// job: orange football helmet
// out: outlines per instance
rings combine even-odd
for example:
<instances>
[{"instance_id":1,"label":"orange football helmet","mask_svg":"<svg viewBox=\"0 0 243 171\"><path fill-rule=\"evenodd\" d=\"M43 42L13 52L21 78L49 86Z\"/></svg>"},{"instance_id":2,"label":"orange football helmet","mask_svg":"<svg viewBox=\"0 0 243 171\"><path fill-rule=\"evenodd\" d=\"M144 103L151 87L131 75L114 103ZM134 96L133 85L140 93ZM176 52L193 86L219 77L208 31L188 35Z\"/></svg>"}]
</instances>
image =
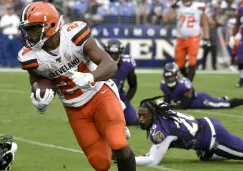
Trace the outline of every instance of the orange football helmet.
<instances>
[{"instance_id":1,"label":"orange football helmet","mask_svg":"<svg viewBox=\"0 0 243 171\"><path fill-rule=\"evenodd\" d=\"M30 4L26 6L22 12L20 20L21 20L19 27L22 33L21 40L24 46L28 48L41 48L44 44L45 41L58 31L59 31L62 25L61 24L61 18L58 12L54 6L47 2L36 2ZM34 34L33 32L33 28L36 28L34 29Z\"/></svg>"}]
</instances>

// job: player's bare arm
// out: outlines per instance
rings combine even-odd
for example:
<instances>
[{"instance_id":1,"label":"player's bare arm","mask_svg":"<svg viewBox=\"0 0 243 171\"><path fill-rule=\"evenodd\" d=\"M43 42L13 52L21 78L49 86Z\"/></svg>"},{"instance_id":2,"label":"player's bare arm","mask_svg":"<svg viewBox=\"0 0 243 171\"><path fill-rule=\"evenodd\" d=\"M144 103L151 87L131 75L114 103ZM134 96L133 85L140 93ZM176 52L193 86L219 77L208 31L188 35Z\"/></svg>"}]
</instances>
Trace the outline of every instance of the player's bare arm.
<instances>
[{"instance_id":1,"label":"player's bare arm","mask_svg":"<svg viewBox=\"0 0 243 171\"><path fill-rule=\"evenodd\" d=\"M42 79L46 79L44 77L39 75L32 70L30 70L32 69L28 70L29 76L30 85L32 85L37 81Z\"/></svg>"},{"instance_id":2,"label":"player's bare arm","mask_svg":"<svg viewBox=\"0 0 243 171\"><path fill-rule=\"evenodd\" d=\"M209 39L209 25L207 17L205 13L204 13L201 15L202 27L204 38L205 39Z\"/></svg>"},{"instance_id":3,"label":"player's bare arm","mask_svg":"<svg viewBox=\"0 0 243 171\"><path fill-rule=\"evenodd\" d=\"M163 21L166 23L173 21L172 20L176 18L176 12L174 8L170 8L168 12L163 16Z\"/></svg>"},{"instance_id":4,"label":"player's bare arm","mask_svg":"<svg viewBox=\"0 0 243 171\"><path fill-rule=\"evenodd\" d=\"M239 31L240 24L241 22L240 21L241 17L242 16L238 15L237 14L236 23L233 30L233 35L235 36Z\"/></svg>"},{"instance_id":5,"label":"player's bare arm","mask_svg":"<svg viewBox=\"0 0 243 171\"><path fill-rule=\"evenodd\" d=\"M84 46L84 52L90 59L93 62L98 66L96 70L92 71L91 74L93 74L94 80L95 81L103 81L109 79L113 77L117 71L117 65L113 59L104 51L100 48L98 46L95 41L91 36L87 41Z\"/></svg>"},{"instance_id":6,"label":"player's bare arm","mask_svg":"<svg viewBox=\"0 0 243 171\"><path fill-rule=\"evenodd\" d=\"M134 96L136 92L137 88L137 77L134 70L132 70L128 75L127 79L129 87L128 92L127 90L127 94L125 98L125 104L128 104Z\"/></svg>"}]
</instances>

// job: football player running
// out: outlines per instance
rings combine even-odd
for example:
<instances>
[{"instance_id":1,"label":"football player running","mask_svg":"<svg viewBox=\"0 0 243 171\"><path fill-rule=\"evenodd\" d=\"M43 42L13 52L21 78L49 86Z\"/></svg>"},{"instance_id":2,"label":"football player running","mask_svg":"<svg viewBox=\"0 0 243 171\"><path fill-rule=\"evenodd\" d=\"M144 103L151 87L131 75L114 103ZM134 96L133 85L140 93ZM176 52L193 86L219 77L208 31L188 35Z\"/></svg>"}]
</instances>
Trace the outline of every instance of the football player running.
<instances>
[{"instance_id":1,"label":"football player running","mask_svg":"<svg viewBox=\"0 0 243 171\"><path fill-rule=\"evenodd\" d=\"M187 78L183 77L180 77L179 70L178 66L174 63L167 63L164 68L163 76L164 80L161 81L160 86L161 89L165 96L164 98L165 102L166 102L170 104L174 103L176 104L171 106L174 108L181 109L207 109L232 108L241 105L243 105L243 99L237 98L235 98L228 100L228 97L226 96L218 98L211 97L210 95L204 92L196 92L191 81Z\"/></svg>"},{"instance_id":2,"label":"football player running","mask_svg":"<svg viewBox=\"0 0 243 171\"><path fill-rule=\"evenodd\" d=\"M124 111L126 123L128 125L137 125L138 123L138 119L137 114L130 102L134 96L136 92L137 88L137 78L135 72L135 66L136 66L135 62L130 55L126 54L123 54L124 48L124 47L120 40L116 39L112 39L105 43L104 48L106 52L110 55L117 64L118 66L118 71L114 77L112 78L113 80L116 84L118 88L119 93L121 100L125 103L126 107ZM129 88L127 92L125 92L124 85L124 84L126 80L127 80Z\"/></svg>"},{"instance_id":3,"label":"football player running","mask_svg":"<svg viewBox=\"0 0 243 171\"><path fill-rule=\"evenodd\" d=\"M151 166L158 165L162 160L169 148L179 148L188 150L191 149L196 150L198 157L202 160L224 160L228 159L243 160L243 139L232 134L217 120L213 118L207 118L207 117L196 119L192 116L174 111L170 109L170 105L160 100L160 97L157 97L149 99L144 99L140 104L138 111L139 118L139 122L141 129L146 130L153 144L149 152L145 155L136 157L136 164L140 166Z\"/></svg>"},{"instance_id":4,"label":"football player running","mask_svg":"<svg viewBox=\"0 0 243 171\"><path fill-rule=\"evenodd\" d=\"M230 39L231 46L236 47L236 59L238 64L238 68L240 73L240 79L238 83L237 82L236 87L243 87L243 33L242 29L243 25L243 0L239 6L237 13L236 22L235 27L234 25L233 35ZM237 42L238 39L238 44Z\"/></svg>"},{"instance_id":5,"label":"football player running","mask_svg":"<svg viewBox=\"0 0 243 171\"><path fill-rule=\"evenodd\" d=\"M192 0L181 0L183 1L176 0L176 2L172 5L170 9L163 18L165 22L169 22L176 18L177 37L176 41L175 54L175 60L177 65L179 66L180 70L184 77L188 77L192 81L195 75L197 63L197 57L198 51L200 47L200 39L201 25L202 25L204 40L204 46L210 46L209 35L209 30L207 17L204 12L205 8L205 3L195 2ZM187 69L185 65L186 63L186 56L188 55L189 66Z\"/></svg>"},{"instance_id":6,"label":"football player running","mask_svg":"<svg viewBox=\"0 0 243 171\"><path fill-rule=\"evenodd\" d=\"M120 100L116 85L111 79L117 71L117 66L114 60L104 51L98 47L94 39L91 35L91 31L87 24L81 21L78 21L61 26L61 18L54 6L46 2L36 2L28 5L24 9L21 16L21 22L19 27L22 33L21 40L25 47L20 51L18 58L22 68L28 70L31 84L40 79L44 78L52 80L55 84L59 98L62 102L67 114L72 129L80 146L87 157L90 164L97 171L108 171L111 164L111 148L117 157L117 165L119 171L136 171L135 157L127 142L125 134L125 122L122 105L124 105ZM47 89L43 98L40 95L40 91L36 91L36 95L31 94L31 98L32 102L39 112L45 112L48 106L53 99L54 93L52 89Z\"/></svg>"},{"instance_id":7,"label":"football player running","mask_svg":"<svg viewBox=\"0 0 243 171\"><path fill-rule=\"evenodd\" d=\"M15 157L15 153L17 150L17 145L14 141L13 143L13 138L12 136L4 135L2 136L0 136L0 170L10 170L13 163Z\"/></svg>"}]
</instances>

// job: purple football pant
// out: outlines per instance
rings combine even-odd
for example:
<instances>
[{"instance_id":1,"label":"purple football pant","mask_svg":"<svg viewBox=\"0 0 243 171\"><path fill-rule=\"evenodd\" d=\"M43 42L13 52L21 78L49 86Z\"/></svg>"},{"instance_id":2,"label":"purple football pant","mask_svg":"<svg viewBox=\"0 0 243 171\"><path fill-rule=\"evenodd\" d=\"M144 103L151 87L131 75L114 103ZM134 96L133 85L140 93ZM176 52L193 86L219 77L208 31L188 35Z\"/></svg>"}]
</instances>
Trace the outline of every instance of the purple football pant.
<instances>
[{"instance_id":1,"label":"purple football pant","mask_svg":"<svg viewBox=\"0 0 243 171\"><path fill-rule=\"evenodd\" d=\"M124 111L125 121L126 119L126 125L137 125L138 123L138 118L137 114L135 110L131 104L132 103L128 103L126 106L126 109ZM123 102L124 102L126 94L125 92L120 92L120 97Z\"/></svg>"},{"instance_id":2,"label":"purple football pant","mask_svg":"<svg viewBox=\"0 0 243 171\"><path fill-rule=\"evenodd\" d=\"M243 64L243 40L241 40L239 46L237 48L236 55L239 63L242 64Z\"/></svg>"},{"instance_id":3,"label":"purple football pant","mask_svg":"<svg viewBox=\"0 0 243 171\"><path fill-rule=\"evenodd\" d=\"M229 108L230 106L229 102L226 100L218 98L211 97L209 94L202 92L197 92L197 96L196 99L194 99L191 103L190 108L193 109L206 109L223 108Z\"/></svg>"},{"instance_id":4,"label":"purple football pant","mask_svg":"<svg viewBox=\"0 0 243 171\"><path fill-rule=\"evenodd\" d=\"M200 156L200 159L205 160L214 160L220 159L218 160L227 159L243 160L243 139L232 134L228 132L228 131L218 120L211 118L210 119L214 127L216 134L216 139L215 143L213 147L210 151L204 151L202 154L205 156ZM197 154L199 154L199 151L197 151Z\"/></svg>"}]
</instances>

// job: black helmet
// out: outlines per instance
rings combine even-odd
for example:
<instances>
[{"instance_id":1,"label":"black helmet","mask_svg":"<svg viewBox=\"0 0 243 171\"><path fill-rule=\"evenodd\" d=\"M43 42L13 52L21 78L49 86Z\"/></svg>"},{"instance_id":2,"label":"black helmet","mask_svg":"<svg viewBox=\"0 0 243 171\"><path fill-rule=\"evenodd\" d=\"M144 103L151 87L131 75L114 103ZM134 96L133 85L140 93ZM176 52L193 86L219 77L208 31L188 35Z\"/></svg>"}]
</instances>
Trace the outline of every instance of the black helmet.
<instances>
[{"instance_id":1,"label":"black helmet","mask_svg":"<svg viewBox=\"0 0 243 171\"><path fill-rule=\"evenodd\" d=\"M168 87L174 87L176 84L179 78L179 69L177 65L173 62L169 63L167 63L164 68L163 76ZM174 76L175 79L171 80L169 79L172 77Z\"/></svg>"},{"instance_id":2,"label":"black helmet","mask_svg":"<svg viewBox=\"0 0 243 171\"><path fill-rule=\"evenodd\" d=\"M124 47L120 40L116 39L110 39L109 41L105 43L104 48L107 53L117 62L119 62L120 58L123 53L124 49Z\"/></svg>"}]
</instances>

